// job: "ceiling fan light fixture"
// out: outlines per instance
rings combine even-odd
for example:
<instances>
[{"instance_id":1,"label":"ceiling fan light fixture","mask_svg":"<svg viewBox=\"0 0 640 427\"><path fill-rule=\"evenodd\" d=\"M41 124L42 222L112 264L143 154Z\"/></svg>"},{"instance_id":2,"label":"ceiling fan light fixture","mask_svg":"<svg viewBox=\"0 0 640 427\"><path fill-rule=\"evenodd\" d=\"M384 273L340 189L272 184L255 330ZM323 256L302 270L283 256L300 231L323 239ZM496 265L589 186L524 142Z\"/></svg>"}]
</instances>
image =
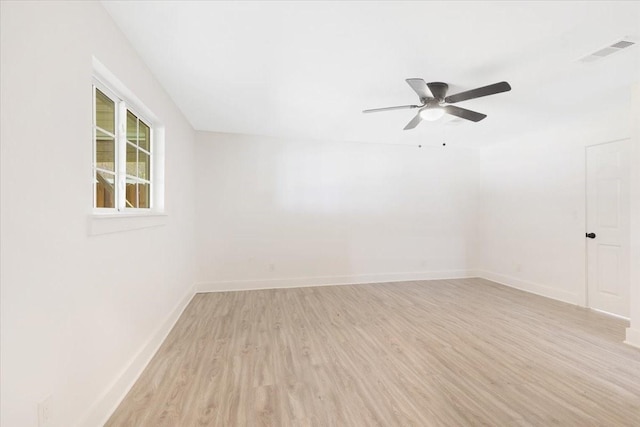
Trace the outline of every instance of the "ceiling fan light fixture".
<instances>
[{"instance_id":1,"label":"ceiling fan light fixture","mask_svg":"<svg viewBox=\"0 0 640 427\"><path fill-rule=\"evenodd\" d=\"M443 109L439 107L432 107L428 108L425 108L420 111L420 116L423 120L430 121L435 121L443 117L445 113L444 109Z\"/></svg>"},{"instance_id":2,"label":"ceiling fan light fixture","mask_svg":"<svg viewBox=\"0 0 640 427\"><path fill-rule=\"evenodd\" d=\"M371 109L362 111L366 113L404 109L418 109L418 113L413 118L403 129L408 130L413 129L423 121L436 121L442 118L445 113L463 119L474 122L478 122L487 117L485 114L480 113L450 104L483 97L500 93L510 91L511 87L508 82L504 81L455 94L451 96L446 96L448 88L448 84L441 82L435 82L427 83L423 79L415 78L406 79L406 81L418 96L420 101L420 105L408 105Z\"/></svg>"}]
</instances>

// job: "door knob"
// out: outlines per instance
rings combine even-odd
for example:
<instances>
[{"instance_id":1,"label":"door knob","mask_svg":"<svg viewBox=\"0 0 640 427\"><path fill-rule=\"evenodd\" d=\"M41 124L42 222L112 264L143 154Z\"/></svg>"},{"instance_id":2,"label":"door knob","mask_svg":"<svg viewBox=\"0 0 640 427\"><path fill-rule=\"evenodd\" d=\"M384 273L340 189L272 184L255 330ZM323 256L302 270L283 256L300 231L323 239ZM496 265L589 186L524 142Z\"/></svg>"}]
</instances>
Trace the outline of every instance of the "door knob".
<instances>
[{"instance_id":1,"label":"door knob","mask_svg":"<svg viewBox=\"0 0 640 427\"><path fill-rule=\"evenodd\" d=\"M592 239L596 238L596 234L592 232L593 233L588 233L587 232L586 237Z\"/></svg>"}]
</instances>

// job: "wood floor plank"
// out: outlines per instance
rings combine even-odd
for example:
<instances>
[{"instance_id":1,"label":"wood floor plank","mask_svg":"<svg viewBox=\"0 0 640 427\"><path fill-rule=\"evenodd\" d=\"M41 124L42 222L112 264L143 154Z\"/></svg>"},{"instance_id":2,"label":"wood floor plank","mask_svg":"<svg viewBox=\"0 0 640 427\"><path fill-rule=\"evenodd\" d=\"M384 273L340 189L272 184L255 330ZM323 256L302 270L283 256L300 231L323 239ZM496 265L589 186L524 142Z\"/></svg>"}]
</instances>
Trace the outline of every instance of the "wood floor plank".
<instances>
[{"instance_id":1,"label":"wood floor plank","mask_svg":"<svg viewBox=\"0 0 640 427\"><path fill-rule=\"evenodd\" d=\"M603 314L518 291L479 278L412 282L197 294L150 363L106 425L111 426L540 426L640 426L640 351L622 344L626 322Z\"/></svg>"}]
</instances>

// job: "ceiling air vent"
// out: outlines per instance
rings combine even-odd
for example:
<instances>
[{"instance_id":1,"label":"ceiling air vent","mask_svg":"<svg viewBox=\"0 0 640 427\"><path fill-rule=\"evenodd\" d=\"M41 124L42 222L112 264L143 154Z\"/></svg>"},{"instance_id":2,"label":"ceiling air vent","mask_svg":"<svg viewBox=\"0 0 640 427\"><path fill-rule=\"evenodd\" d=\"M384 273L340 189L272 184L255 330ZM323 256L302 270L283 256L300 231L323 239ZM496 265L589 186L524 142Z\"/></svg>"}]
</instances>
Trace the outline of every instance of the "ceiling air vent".
<instances>
[{"instance_id":1,"label":"ceiling air vent","mask_svg":"<svg viewBox=\"0 0 640 427\"><path fill-rule=\"evenodd\" d=\"M635 43L631 41L627 40L621 40L613 44L590 54L579 60L582 62L592 62L598 60L624 49L634 45Z\"/></svg>"}]
</instances>

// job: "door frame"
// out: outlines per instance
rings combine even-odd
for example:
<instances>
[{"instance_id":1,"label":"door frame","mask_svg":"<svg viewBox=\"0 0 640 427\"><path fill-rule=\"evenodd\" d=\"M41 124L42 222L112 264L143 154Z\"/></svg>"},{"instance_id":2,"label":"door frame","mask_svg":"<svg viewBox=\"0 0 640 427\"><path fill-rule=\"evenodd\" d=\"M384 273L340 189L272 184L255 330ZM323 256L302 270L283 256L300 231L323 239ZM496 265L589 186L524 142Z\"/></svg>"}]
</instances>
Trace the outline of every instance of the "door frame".
<instances>
[{"instance_id":1,"label":"door frame","mask_svg":"<svg viewBox=\"0 0 640 427\"><path fill-rule=\"evenodd\" d=\"M589 148L623 141L628 141L632 154L634 141L632 137L624 137L593 144L585 145L584 150L584 234L588 233L588 184L588 165L587 154ZM589 295L588 252L587 239L584 238L583 243L585 264L584 265L584 271L585 277L583 290L584 294L583 301L584 307L596 311L612 316L627 320L631 318L606 312L590 307ZM629 276L629 303L631 306L631 291L632 293L631 272L632 264L630 261ZM628 250L630 251L629 255L631 258L631 246L633 246L633 233L631 229L631 224L629 224L630 244ZM629 198L633 194L632 189L633 183L631 182L633 174L631 170L631 166L629 172L629 186L630 184ZM633 213L633 205L629 199L630 204L629 208L630 220Z\"/></svg>"}]
</instances>

